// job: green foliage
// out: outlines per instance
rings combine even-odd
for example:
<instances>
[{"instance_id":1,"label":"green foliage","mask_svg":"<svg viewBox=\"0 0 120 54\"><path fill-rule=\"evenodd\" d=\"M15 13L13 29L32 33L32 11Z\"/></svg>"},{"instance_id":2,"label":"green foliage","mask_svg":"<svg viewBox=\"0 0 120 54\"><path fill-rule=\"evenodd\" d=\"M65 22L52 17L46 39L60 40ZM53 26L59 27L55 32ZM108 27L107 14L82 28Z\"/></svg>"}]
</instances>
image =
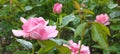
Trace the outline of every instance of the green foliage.
<instances>
[{"instance_id":1,"label":"green foliage","mask_svg":"<svg viewBox=\"0 0 120 54\"><path fill-rule=\"evenodd\" d=\"M103 49L108 49L108 37L107 37L107 34L109 34L109 31L107 27L105 27L105 26L98 23L93 23L91 31L92 30L92 38L95 42L98 42L98 43L101 46L101 48L103 48ZM104 27L103 27L104 26ZM104 28L104 29L103 29Z\"/></svg>"},{"instance_id":2,"label":"green foliage","mask_svg":"<svg viewBox=\"0 0 120 54\"><path fill-rule=\"evenodd\" d=\"M38 54L49 54L51 52L49 51L56 50L56 49L60 52L57 54L61 53L59 54L70 54L70 52L71 54L70 49L67 48L67 47L56 44L60 42L55 43L57 42L51 41L54 39L50 40L38 41L38 42L41 46L40 50L39 50ZM64 40L57 39L59 40L55 39L58 41L62 41Z\"/></svg>"},{"instance_id":3,"label":"green foliage","mask_svg":"<svg viewBox=\"0 0 120 54\"><path fill-rule=\"evenodd\" d=\"M58 49L60 53L58 54L70 54L71 53L70 49L66 48L68 47L62 46L58 46L57 49Z\"/></svg>"},{"instance_id":4,"label":"green foliage","mask_svg":"<svg viewBox=\"0 0 120 54\"><path fill-rule=\"evenodd\" d=\"M120 41L120 11L119 0L0 0L0 53L3 54L8 51L12 52L14 54L32 54L31 43L35 49L34 50L35 53L42 54L70 54L70 50L66 47L62 46L63 44L67 44L69 45L67 41L71 39L75 40L76 42L80 40L82 40L83 41L82 43L89 46L91 51L91 54L120 54L120 49L119 45ZM57 17L58 19L60 15L60 24L57 29L59 30L60 39L53 39L41 41L42 40L38 41L37 39L38 43L34 40L27 40L29 39L22 40L18 40L18 38L16 42L16 38L13 35L11 31L13 29L22 29L20 28L22 24L20 21L20 17L23 17L27 19L31 17L42 17L46 20L49 20L49 25L56 25L57 23ZM105 26L102 24L101 24L94 22L96 15L102 14L105 13L109 15L110 19L110 25L106 26ZM53 6L56 2L62 3L63 5L62 12L58 17L58 14L54 14L52 10ZM82 6L82 4L85 4L85 7ZM65 37L63 38L60 37ZM30 48L29 50L27 49ZM68 34L70 35L67 35ZM83 40L82 39L83 37Z\"/></svg>"},{"instance_id":5,"label":"green foliage","mask_svg":"<svg viewBox=\"0 0 120 54\"><path fill-rule=\"evenodd\" d=\"M74 37L75 35L75 37L79 35L83 35L82 34L86 28L87 24L88 23L84 23L80 24L76 29Z\"/></svg>"},{"instance_id":6,"label":"green foliage","mask_svg":"<svg viewBox=\"0 0 120 54\"><path fill-rule=\"evenodd\" d=\"M71 15L68 15L64 17L63 18L62 26L68 25L67 24L75 19L75 16L73 14L69 14Z\"/></svg>"},{"instance_id":7,"label":"green foliage","mask_svg":"<svg viewBox=\"0 0 120 54\"><path fill-rule=\"evenodd\" d=\"M120 25L114 25L110 26L111 29L114 30L120 30Z\"/></svg>"},{"instance_id":8,"label":"green foliage","mask_svg":"<svg viewBox=\"0 0 120 54\"><path fill-rule=\"evenodd\" d=\"M18 51L12 54L31 54L26 51Z\"/></svg>"}]
</instances>

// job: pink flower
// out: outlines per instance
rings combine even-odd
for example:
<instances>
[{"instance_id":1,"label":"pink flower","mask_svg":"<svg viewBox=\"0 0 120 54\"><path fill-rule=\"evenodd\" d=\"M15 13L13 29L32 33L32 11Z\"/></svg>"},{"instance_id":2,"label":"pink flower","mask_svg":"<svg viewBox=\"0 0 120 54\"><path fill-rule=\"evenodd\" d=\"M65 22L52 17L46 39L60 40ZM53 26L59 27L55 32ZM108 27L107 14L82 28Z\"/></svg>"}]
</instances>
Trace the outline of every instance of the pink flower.
<instances>
[{"instance_id":1,"label":"pink flower","mask_svg":"<svg viewBox=\"0 0 120 54\"><path fill-rule=\"evenodd\" d=\"M80 46L80 42L79 40L78 44L73 42L74 41L70 40L68 41L70 45L62 44L67 47L71 50L71 54L78 54ZM82 45L81 48L80 54L90 54L89 47L87 46Z\"/></svg>"},{"instance_id":2,"label":"pink flower","mask_svg":"<svg viewBox=\"0 0 120 54\"><path fill-rule=\"evenodd\" d=\"M40 40L45 40L51 38L56 37L58 32L56 29L56 26L47 26L48 22L49 21L46 21L41 17L37 18L31 18L27 20L23 18L20 18L23 23L22 28L24 30L12 30L13 34L18 37L22 37L21 36L25 38L28 38Z\"/></svg>"},{"instance_id":3,"label":"pink flower","mask_svg":"<svg viewBox=\"0 0 120 54\"><path fill-rule=\"evenodd\" d=\"M106 14L99 14L101 15L97 15L96 18L95 22L101 23L105 25L109 25L110 24L109 20L109 16Z\"/></svg>"},{"instance_id":4,"label":"pink flower","mask_svg":"<svg viewBox=\"0 0 120 54\"><path fill-rule=\"evenodd\" d=\"M60 14L62 10L62 4L58 3L56 3L55 5L54 3L53 12L59 14Z\"/></svg>"}]
</instances>

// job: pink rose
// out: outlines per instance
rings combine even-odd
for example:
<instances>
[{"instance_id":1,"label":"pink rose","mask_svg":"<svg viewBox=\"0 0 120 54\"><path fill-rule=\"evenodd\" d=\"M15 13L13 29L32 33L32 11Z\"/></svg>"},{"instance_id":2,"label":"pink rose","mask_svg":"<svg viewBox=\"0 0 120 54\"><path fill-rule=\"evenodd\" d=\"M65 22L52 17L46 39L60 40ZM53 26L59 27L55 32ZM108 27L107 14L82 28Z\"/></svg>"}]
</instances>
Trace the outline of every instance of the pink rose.
<instances>
[{"instance_id":1,"label":"pink rose","mask_svg":"<svg viewBox=\"0 0 120 54\"><path fill-rule=\"evenodd\" d=\"M80 46L80 42L79 40L78 44L73 42L74 41L70 40L68 41L70 45L62 44L67 47L71 50L71 54L78 54ZM87 46L82 45L81 48L80 54L90 54L89 47Z\"/></svg>"},{"instance_id":2,"label":"pink rose","mask_svg":"<svg viewBox=\"0 0 120 54\"><path fill-rule=\"evenodd\" d=\"M20 18L23 23L22 28L24 30L12 30L13 34L18 37L24 36L22 37L27 38L28 38L40 40L45 40L51 38L56 37L58 32L56 29L56 26L47 26L48 22L49 21L46 21L41 17L37 18L31 18L27 20L23 18Z\"/></svg>"},{"instance_id":3,"label":"pink rose","mask_svg":"<svg viewBox=\"0 0 120 54\"><path fill-rule=\"evenodd\" d=\"M97 15L96 18L95 22L101 23L105 25L109 25L110 24L109 20L109 16L106 14L99 14L101 15Z\"/></svg>"},{"instance_id":4,"label":"pink rose","mask_svg":"<svg viewBox=\"0 0 120 54\"><path fill-rule=\"evenodd\" d=\"M53 12L59 14L60 14L62 10L62 4L58 3L56 3L55 5L54 3Z\"/></svg>"}]
</instances>

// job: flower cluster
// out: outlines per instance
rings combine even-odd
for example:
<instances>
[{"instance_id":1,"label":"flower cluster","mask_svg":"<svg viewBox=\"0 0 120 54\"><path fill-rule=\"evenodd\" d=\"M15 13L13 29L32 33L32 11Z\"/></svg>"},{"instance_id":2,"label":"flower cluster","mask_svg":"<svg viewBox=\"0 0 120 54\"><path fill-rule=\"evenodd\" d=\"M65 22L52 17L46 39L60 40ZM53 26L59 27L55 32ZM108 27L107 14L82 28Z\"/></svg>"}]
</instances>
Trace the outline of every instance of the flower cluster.
<instances>
[{"instance_id":1,"label":"flower cluster","mask_svg":"<svg viewBox=\"0 0 120 54\"><path fill-rule=\"evenodd\" d=\"M42 17L36 18L37 17L33 18L30 18L27 20L23 18L21 18L19 19L23 22L22 29L24 30L12 30L13 34L18 37L22 37L21 36L25 38L27 38L39 40L46 40L50 38L56 37L58 33L57 29L56 31L56 26L47 26L48 22L49 21L45 21Z\"/></svg>"},{"instance_id":2,"label":"flower cluster","mask_svg":"<svg viewBox=\"0 0 120 54\"><path fill-rule=\"evenodd\" d=\"M67 47L71 50L71 54L78 54L79 52L80 45L80 41L79 40L78 44L73 42L74 41L70 40L68 41L70 45L62 44ZM82 45L81 47L80 54L90 54L89 47L87 46Z\"/></svg>"}]
</instances>

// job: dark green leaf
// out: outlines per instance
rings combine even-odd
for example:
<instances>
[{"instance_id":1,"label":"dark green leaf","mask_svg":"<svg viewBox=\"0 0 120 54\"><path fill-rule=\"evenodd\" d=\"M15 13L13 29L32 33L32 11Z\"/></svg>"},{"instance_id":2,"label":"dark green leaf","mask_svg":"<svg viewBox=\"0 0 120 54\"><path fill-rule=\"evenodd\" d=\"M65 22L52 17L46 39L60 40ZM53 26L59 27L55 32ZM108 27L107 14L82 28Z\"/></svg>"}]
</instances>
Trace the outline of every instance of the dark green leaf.
<instances>
[{"instance_id":1,"label":"dark green leaf","mask_svg":"<svg viewBox=\"0 0 120 54\"><path fill-rule=\"evenodd\" d=\"M120 25L112 25L109 27L113 30L120 30Z\"/></svg>"}]
</instances>

